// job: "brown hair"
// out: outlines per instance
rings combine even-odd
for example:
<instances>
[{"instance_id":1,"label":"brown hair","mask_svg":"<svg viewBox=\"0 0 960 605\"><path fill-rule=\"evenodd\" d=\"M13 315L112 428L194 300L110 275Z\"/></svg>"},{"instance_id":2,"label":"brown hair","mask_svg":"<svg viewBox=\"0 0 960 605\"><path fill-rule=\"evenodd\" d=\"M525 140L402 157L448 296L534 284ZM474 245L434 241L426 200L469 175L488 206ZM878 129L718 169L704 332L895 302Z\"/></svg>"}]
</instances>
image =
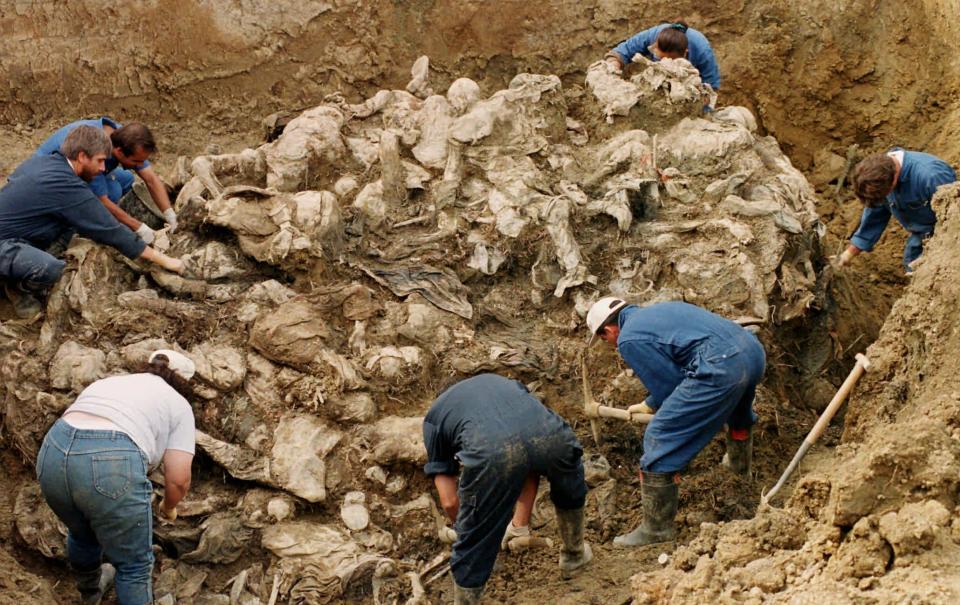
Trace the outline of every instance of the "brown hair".
<instances>
[{"instance_id":1,"label":"brown hair","mask_svg":"<svg viewBox=\"0 0 960 605\"><path fill-rule=\"evenodd\" d=\"M686 33L689 26L683 21L676 21L668 24L668 26L660 31L656 39L656 46L662 53L673 55L685 56L688 49L688 39Z\"/></svg>"},{"instance_id":2,"label":"brown hair","mask_svg":"<svg viewBox=\"0 0 960 605\"><path fill-rule=\"evenodd\" d=\"M90 157L99 154L109 155L111 151L111 142L101 127L82 125L71 130L66 137L60 147L60 152L70 160L76 160L81 151Z\"/></svg>"},{"instance_id":3,"label":"brown hair","mask_svg":"<svg viewBox=\"0 0 960 605\"><path fill-rule=\"evenodd\" d=\"M153 360L148 362L144 371L160 377L172 387L181 395L189 400L194 396L193 390L188 381L169 367L169 358L165 355L161 353L155 355Z\"/></svg>"},{"instance_id":4,"label":"brown hair","mask_svg":"<svg viewBox=\"0 0 960 605\"><path fill-rule=\"evenodd\" d=\"M876 207L881 205L894 184L897 168L896 162L885 153L879 153L867 157L856 165L852 174L852 182L855 195L862 203L870 207Z\"/></svg>"},{"instance_id":5,"label":"brown hair","mask_svg":"<svg viewBox=\"0 0 960 605\"><path fill-rule=\"evenodd\" d=\"M157 149L155 141L151 132L146 126L140 123L133 122L113 131L110 136L112 143L114 147L119 147L124 155L134 155L139 147L150 153L154 153Z\"/></svg>"}]
</instances>

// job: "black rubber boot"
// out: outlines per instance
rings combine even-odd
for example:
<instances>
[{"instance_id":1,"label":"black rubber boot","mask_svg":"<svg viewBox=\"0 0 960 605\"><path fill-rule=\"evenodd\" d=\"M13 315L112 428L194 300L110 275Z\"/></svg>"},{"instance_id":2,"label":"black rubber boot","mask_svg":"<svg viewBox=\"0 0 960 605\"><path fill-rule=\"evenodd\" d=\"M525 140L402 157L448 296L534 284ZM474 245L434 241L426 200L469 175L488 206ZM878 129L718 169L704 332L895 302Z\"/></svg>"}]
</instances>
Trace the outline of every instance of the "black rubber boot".
<instances>
[{"instance_id":1,"label":"black rubber boot","mask_svg":"<svg viewBox=\"0 0 960 605\"><path fill-rule=\"evenodd\" d=\"M480 603L481 598L484 588L483 586L472 588L465 588L454 583L454 605L476 605Z\"/></svg>"},{"instance_id":2,"label":"black rubber boot","mask_svg":"<svg viewBox=\"0 0 960 605\"><path fill-rule=\"evenodd\" d=\"M747 433L747 438L743 440L734 439L730 431L727 433L726 438L727 451L722 460L722 464L733 472L743 476L750 476L752 465L753 433L752 426Z\"/></svg>"},{"instance_id":3,"label":"black rubber boot","mask_svg":"<svg viewBox=\"0 0 960 605\"><path fill-rule=\"evenodd\" d=\"M617 536L614 540L614 544L627 547L634 547L669 542L675 539L676 533L674 520L678 507L678 486L674 479L675 473L656 473L643 471L641 490L642 496L643 518L641 525L628 534Z\"/></svg>"},{"instance_id":4,"label":"black rubber boot","mask_svg":"<svg viewBox=\"0 0 960 605\"><path fill-rule=\"evenodd\" d=\"M81 601L82 605L99 605L104 595L113 583L115 575L115 570L110 564L104 564L90 570L75 570L76 583L81 596Z\"/></svg>"},{"instance_id":5,"label":"black rubber boot","mask_svg":"<svg viewBox=\"0 0 960 605\"><path fill-rule=\"evenodd\" d=\"M593 557L592 551L588 543L584 542L584 509L563 510L558 508L556 511L559 530L562 542L562 548L559 561L562 576L566 578L590 562Z\"/></svg>"}]
</instances>

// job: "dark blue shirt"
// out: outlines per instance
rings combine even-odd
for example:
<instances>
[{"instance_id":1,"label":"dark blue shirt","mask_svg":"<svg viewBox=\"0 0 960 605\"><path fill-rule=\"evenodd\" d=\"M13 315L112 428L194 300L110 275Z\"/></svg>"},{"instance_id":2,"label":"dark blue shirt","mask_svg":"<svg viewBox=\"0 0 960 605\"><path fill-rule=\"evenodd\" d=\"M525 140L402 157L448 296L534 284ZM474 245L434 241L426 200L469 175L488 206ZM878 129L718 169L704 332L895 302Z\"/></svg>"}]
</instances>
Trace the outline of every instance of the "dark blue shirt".
<instances>
[{"instance_id":1,"label":"dark blue shirt","mask_svg":"<svg viewBox=\"0 0 960 605\"><path fill-rule=\"evenodd\" d=\"M47 248L68 228L99 243L112 246L131 259L141 255L146 245L135 233L118 222L91 191L86 182L76 175L63 155L58 152L50 155L36 156L24 161L10 176L7 183L0 192L0 239L23 239L42 250Z\"/></svg>"},{"instance_id":2,"label":"dark blue shirt","mask_svg":"<svg viewBox=\"0 0 960 605\"><path fill-rule=\"evenodd\" d=\"M720 71L712 48L706 37L701 32L689 27L686 32L688 43L688 52L687 59L699 72L702 81L708 84L717 92L720 87ZM613 49L623 60L625 64L630 63L635 54L639 54L649 59L656 61L656 57L648 48L654 45L660 32L671 25L667 23L663 23L638 33L620 44Z\"/></svg>"},{"instance_id":3,"label":"dark blue shirt","mask_svg":"<svg viewBox=\"0 0 960 605\"><path fill-rule=\"evenodd\" d=\"M105 125L110 126L115 129L119 129L122 125L105 116L98 119L75 121L59 129L40 145L33 156L48 155L59 151L62 144L70 131L79 126L83 125L101 128ZM108 174L120 167L119 161L111 153L106 159L104 173L97 176L89 182L89 186L96 196L100 197L107 196L109 188L107 182ZM140 165L132 169L138 172L150 166L149 161L145 161Z\"/></svg>"},{"instance_id":4,"label":"dark blue shirt","mask_svg":"<svg viewBox=\"0 0 960 605\"><path fill-rule=\"evenodd\" d=\"M745 336L753 337L736 323L696 306L682 302L665 302L642 308L632 305L624 307L619 316L620 333L617 343L618 352L649 391L648 404L656 410L685 378L696 373L701 363L724 359L738 353Z\"/></svg>"},{"instance_id":5,"label":"dark blue shirt","mask_svg":"<svg viewBox=\"0 0 960 605\"><path fill-rule=\"evenodd\" d=\"M900 173L894 190L887 196L884 204L876 208L864 207L859 227L851 239L851 243L857 248L863 251L871 251L879 240L887 225L891 216L895 217L906 230L914 234L927 235L933 232L937 218L929 203L939 186L956 181L956 174L950 166L935 156L920 152L905 151Z\"/></svg>"},{"instance_id":6,"label":"dark blue shirt","mask_svg":"<svg viewBox=\"0 0 960 605\"><path fill-rule=\"evenodd\" d=\"M565 421L530 394L524 385L516 381L493 374L482 374L457 383L442 393L435 401L424 419L423 431L428 461L423 470L429 476L439 474L456 475L461 463L466 467L475 466L501 452L503 443L517 437L526 440L539 435L551 435L567 426Z\"/></svg>"}]
</instances>

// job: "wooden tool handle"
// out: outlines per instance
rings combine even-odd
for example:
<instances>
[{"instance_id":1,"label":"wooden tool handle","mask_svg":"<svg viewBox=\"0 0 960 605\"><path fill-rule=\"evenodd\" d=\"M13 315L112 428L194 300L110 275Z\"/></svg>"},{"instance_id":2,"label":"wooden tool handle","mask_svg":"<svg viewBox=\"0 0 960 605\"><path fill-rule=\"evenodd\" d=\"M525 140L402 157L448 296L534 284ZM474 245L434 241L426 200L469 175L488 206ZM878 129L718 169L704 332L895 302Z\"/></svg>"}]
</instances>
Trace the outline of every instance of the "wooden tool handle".
<instances>
[{"instance_id":1,"label":"wooden tool handle","mask_svg":"<svg viewBox=\"0 0 960 605\"><path fill-rule=\"evenodd\" d=\"M838 410L850 393L857 382L866 370L871 365L868 358L861 354L856 354L857 361L854 367L805 439L805 442L812 444L821 436Z\"/></svg>"}]
</instances>

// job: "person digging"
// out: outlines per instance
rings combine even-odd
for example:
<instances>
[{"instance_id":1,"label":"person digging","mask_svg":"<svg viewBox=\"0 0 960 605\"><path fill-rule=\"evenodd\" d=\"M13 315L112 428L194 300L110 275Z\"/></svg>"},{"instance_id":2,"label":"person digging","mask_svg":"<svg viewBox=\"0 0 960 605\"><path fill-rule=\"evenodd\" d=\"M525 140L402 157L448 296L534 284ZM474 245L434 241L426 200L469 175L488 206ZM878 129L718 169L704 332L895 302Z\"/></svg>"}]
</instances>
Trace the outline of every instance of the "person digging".
<instances>
[{"instance_id":1,"label":"person digging","mask_svg":"<svg viewBox=\"0 0 960 605\"><path fill-rule=\"evenodd\" d=\"M752 427L757 418L752 408L756 388L765 370L765 352L756 337L736 323L693 305L681 302L664 302L641 308L614 297L604 297L592 305L587 314L587 325L591 333L588 347L599 339L614 347L650 392L646 403L655 413L643 436L643 456L640 460L643 521L639 527L614 539L616 545L631 547L672 541L676 534L674 519L677 511L679 474L725 424L730 428L726 437L727 449L723 464L737 474L749 476L752 462Z\"/></svg>"},{"instance_id":2,"label":"person digging","mask_svg":"<svg viewBox=\"0 0 960 605\"><path fill-rule=\"evenodd\" d=\"M443 510L455 524L456 537L450 563L454 581L454 605L478 604L502 543L512 536L529 534L527 527L541 475L548 479L563 544L559 560L562 575L568 576L591 561L593 556L590 547L584 540L584 506L587 489L582 461L582 448L568 424L529 393L523 384L494 374L483 374L461 381L441 391L424 419L423 432L428 461L424 467L425 474L433 477Z\"/></svg>"}]
</instances>

